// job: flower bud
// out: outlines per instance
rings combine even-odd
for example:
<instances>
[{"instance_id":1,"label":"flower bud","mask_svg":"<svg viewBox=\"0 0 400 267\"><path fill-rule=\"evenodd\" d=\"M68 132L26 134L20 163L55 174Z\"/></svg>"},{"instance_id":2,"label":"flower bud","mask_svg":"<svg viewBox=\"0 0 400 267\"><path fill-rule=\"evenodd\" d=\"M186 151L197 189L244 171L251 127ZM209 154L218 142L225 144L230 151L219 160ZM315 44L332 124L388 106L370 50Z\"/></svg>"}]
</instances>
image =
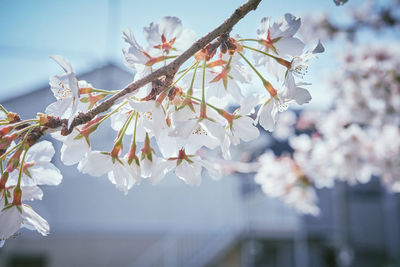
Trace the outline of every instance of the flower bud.
<instances>
[{"instance_id":1,"label":"flower bud","mask_svg":"<svg viewBox=\"0 0 400 267\"><path fill-rule=\"evenodd\" d=\"M150 145L150 139L148 134L146 131L146 138L145 136L144 146L141 150L142 154L141 157L142 161L145 157L150 161L152 161L152 154L154 151Z\"/></svg>"},{"instance_id":2,"label":"flower bud","mask_svg":"<svg viewBox=\"0 0 400 267\"><path fill-rule=\"evenodd\" d=\"M275 97L277 95L277 91L272 85L272 84L267 81L263 79L263 84L265 88L266 88L269 93L271 97Z\"/></svg>"},{"instance_id":3,"label":"flower bud","mask_svg":"<svg viewBox=\"0 0 400 267\"><path fill-rule=\"evenodd\" d=\"M23 149L22 145L21 147L20 147L16 150L12 156L8 161L6 167L7 172L11 173L13 171L17 168L20 162L20 157L22 153Z\"/></svg>"},{"instance_id":4,"label":"flower bud","mask_svg":"<svg viewBox=\"0 0 400 267\"><path fill-rule=\"evenodd\" d=\"M136 144L132 144L128 153L127 158L128 164L131 165L133 161L135 161L137 165L141 165L139 164L139 160L137 156L136 155Z\"/></svg>"},{"instance_id":5,"label":"flower bud","mask_svg":"<svg viewBox=\"0 0 400 267\"><path fill-rule=\"evenodd\" d=\"M83 88L79 88L79 93L82 94L88 94L92 92L92 88L90 87L87 87Z\"/></svg>"},{"instance_id":6,"label":"flower bud","mask_svg":"<svg viewBox=\"0 0 400 267\"><path fill-rule=\"evenodd\" d=\"M8 126L2 127L0 130L0 137L3 137L4 136L13 130L14 127L10 125Z\"/></svg>"},{"instance_id":7,"label":"flower bud","mask_svg":"<svg viewBox=\"0 0 400 267\"><path fill-rule=\"evenodd\" d=\"M7 182L9 175L9 173L8 172L4 172L1 176L0 181L0 190L7 188L5 186Z\"/></svg>"},{"instance_id":8,"label":"flower bud","mask_svg":"<svg viewBox=\"0 0 400 267\"><path fill-rule=\"evenodd\" d=\"M22 205L22 201L21 200L22 196L22 192L21 188L17 186L14 190L13 193L13 200L12 204L15 205L19 206Z\"/></svg>"},{"instance_id":9,"label":"flower bud","mask_svg":"<svg viewBox=\"0 0 400 267\"><path fill-rule=\"evenodd\" d=\"M94 95L90 93L89 92L88 99L89 104L90 102L89 106L89 110L90 109L97 104L97 102L105 97L105 95L103 94L94 94Z\"/></svg>"}]
</instances>

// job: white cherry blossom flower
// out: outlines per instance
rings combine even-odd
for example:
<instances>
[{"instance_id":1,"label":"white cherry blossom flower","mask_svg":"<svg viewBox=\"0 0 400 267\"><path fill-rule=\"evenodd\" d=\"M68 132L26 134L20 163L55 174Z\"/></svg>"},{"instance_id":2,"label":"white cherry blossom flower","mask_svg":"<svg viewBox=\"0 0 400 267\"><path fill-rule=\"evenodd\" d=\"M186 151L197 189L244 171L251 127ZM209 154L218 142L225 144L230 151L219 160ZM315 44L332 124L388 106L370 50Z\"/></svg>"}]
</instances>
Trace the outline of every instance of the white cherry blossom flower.
<instances>
[{"instance_id":1,"label":"white cherry blossom flower","mask_svg":"<svg viewBox=\"0 0 400 267\"><path fill-rule=\"evenodd\" d=\"M59 141L61 141L63 144L61 148L61 159L64 164L68 166L73 165L81 161L90 150L90 147L87 141L83 138L77 138L80 134L75 128L68 136L64 136L59 133L52 133L52 137Z\"/></svg>"},{"instance_id":2,"label":"white cherry blossom flower","mask_svg":"<svg viewBox=\"0 0 400 267\"><path fill-rule=\"evenodd\" d=\"M317 42L319 43L310 51L307 51L304 53L298 56L293 57L293 58L290 64L290 68L288 70L290 75L292 73L297 76L301 78L303 78L306 73L308 69L308 61L311 59L316 58L316 54L321 53L323 53L325 50L321 42Z\"/></svg>"},{"instance_id":3,"label":"white cherry blossom flower","mask_svg":"<svg viewBox=\"0 0 400 267\"><path fill-rule=\"evenodd\" d=\"M113 159L110 153L103 152L99 151L92 151L78 164L78 170L84 174L88 174L92 176L101 176L107 174L110 181L115 184L117 189L127 194L129 189L134 185L139 178L132 176L136 173L131 172L128 166L128 162L124 158L118 159Z\"/></svg>"},{"instance_id":4,"label":"white cherry blossom flower","mask_svg":"<svg viewBox=\"0 0 400 267\"><path fill-rule=\"evenodd\" d=\"M136 128L137 130L137 141L144 141L144 139L146 132L152 136L154 135L157 139L162 132L167 130L168 126L166 120L166 115L163 109L162 105L157 105L157 102L153 100L145 101L141 101L141 102L133 100L129 100L129 104L132 109L138 112L138 120Z\"/></svg>"},{"instance_id":5,"label":"white cherry blossom flower","mask_svg":"<svg viewBox=\"0 0 400 267\"><path fill-rule=\"evenodd\" d=\"M22 185L56 185L61 184L62 176L58 168L57 168L50 162L55 153L53 146L50 141L41 141L30 148L27 152L23 168L22 179ZM17 181L18 177L18 171L16 170L10 174L10 180Z\"/></svg>"},{"instance_id":6,"label":"white cherry blossom flower","mask_svg":"<svg viewBox=\"0 0 400 267\"><path fill-rule=\"evenodd\" d=\"M184 108L177 111L172 114L172 123L173 127L169 134L170 136L177 137L177 147L185 147L187 152L193 155L200 147L205 146L211 149L213 149L223 143L225 132L223 127L224 121L214 110L207 108L207 118L200 118L200 106L196 104L194 113L189 107L185 106Z\"/></svg>"},{"instance_id":7,"label":"white cherry blossom flower","mask_svg":"<svg viewBox=\"0 0 400 267\"><path fill-rule=\"evenodd\" d=\"M268 196L281 198L290 206L292 206L300 212L310 214L316 215L319 213L319 209L316 205L317 200L314 188L311 186L310 181L304 174L299 166L290 158L286 156L284 157L276 158L271 151L269 151L261 156L259 160L261 166L255 177L255 181L261 185L262 189Z\"/></svg>"},{"instance_id":8,"label":"white cherry blossom flower","mask_svg":"<svg viewBox=\"0 0 400 267\"><path fill-rule=\"evenodd\" d=\"M180 19L176 17L167 16L162 18L160 24L152 22L148 27L145 27L143 32L145 37L149 44L148 51L157 52L168 54L172 51L182 52L188 48L195 40L195 31L188 29L184 29L182 23Z\"/></svg>"},{"instance_id":9,"label":"white cherry blossom flower","mask_svg":"<svg viewBox=\"0 0 400 267\"><path fill-rule=\"evenodd\" d=\"M279 113L276 126L272 134L277 140L282 141L294 135L295 130L294 127L296 123L296 115L293 111L289 110L286 111L281 113Z\"/></svg>"},{"instance_id":10,"label":"white cherry blossom flower","mask_svg":"<svg viewBox=\"0 0 400 267\"><path fill-rule=\"evenodd\" d=\"M199 156L193 155L186 155L185 150L181 149L176 157L172 157L167 160L163 161L155 167L155 171L158 175L150 177L153 184L157 184L164 176L168 171L174 170L175 174L187 184L193 186L197 186L201 184L201 176L202 168L206 168L209 174L215 179L220 179L220 173L216 166L209 162L200 158Z\"/></svg>"},{"instance_id":11,"label":"white cherry blossom flower","mask_svg":"<svg viewBox=\"0 0 400 267\"><path fill-rule=\"evenodd\" d=\"M257 120L264 129L268 131L273 131L276 123L276 119L278 112L285 112L288 108L289 104L294 103L301 105L307 103L311 100L311 96L309 92L305 89L294 84L294 79L288 76L285 83L282 88L278 91L276 91L276 94L270 97L260 108L257 115Z\"/></svg>"},{"instance_id":12,"label":"white cherry blossom flower","mask_svg":"<svg viewBox=\"0 0 400 267\"><path fill-rule=\"evenodd\" d=\"M0 240L5 240L9 238L13 235L22 227L37 231L45 237L49 232L49 223L40 216L29 206L25 204L20 205L10 205L9 207L5 207L0 213Z\"/></svg>"},{"instance_id":13,"label":"white cherry blossom flower","mask_svg":"<svg viewBox=\"0 0 400 267\"><path fill-rule=\"evenodd\" d=\"M50 78L50 86L53 93L57 100L58 101L49 105L46 109L46 113L52 115L57 116L61 118L67 118L70 125L74 116L75 116L78 109L79 99L80 95L79 94L78 80L75 78L75 74L70 63L66 59L61 56L57 55L51 56L51 58L62 67L65 73L60 75L55 75Z\"/></svg>"},{"instance_id":14,"label":"white cherry blossom flower","mask_svg":"<svg viewBox=\"0 0 400 267\"><path fill-rule=\"evenodd\" d=\"M231 143L235 145L240 144L240 140L247 142L253 140L259 136L259 130L255 125L255 121L248 115L254 112L254 107L258 104L260 99L258 95L250 95L242 100L242 105L238 108L231 114L221 109L220 114L226 121L225 128L226 132L223 144L222 143L221 148L222 152L225 159L230 159L229 147Z\"/></svg>"},{"instance_id":15,"label":"white cherry blossom flower","mask_svg":"<svg viewBox=\"0 0 400 267\"><path fill-rule=\"evenodd\" d=\"M124 62L127 66L136 70L137 74L135 76L135 80L145 76L150 73L151 69L151 65L148 64L151 57L147 52L145 52L143 48L137 43L132 31L129 29L125 29L123 32L123 37L126 43L130 44L130 47L122 49L124 56Z\"/></svg>"},{"instance_id":16,"label":"white cherry blossom flower","mask_svg":"<svg viewBox=\"0 0 400 267\"><path fill-rule=\"evenodd\" d=\"M240 103L242 102L244 97L241 88L242 84L249 83L251 82L252 74L251 70L241 62L241 57L237 56L230 56L226 54L221 56L216 62L220 61L224 62L224 64L213 67L207 69L206 76L207 99L214 97L218 99L223 99L226 95L230 95L233 98L235 102ZM198 79L202 79L201 75L197 75ZM213 65L212 61L209 65Z\"/></svg>"},{"instance_id":17,"label":"white cherry blossom flower","mask_svg":"<svg viewBox=\"0 0 400 267\"><path fill-rule=\"evenodd\" d=\"M294 36L298 30L301 24L300 18L297 18L291 14L288 13L279 19L271 26L270 23L270 18L263 18L257 32L259 41L258 44L258 49L276 56L283 57L290 57L297 56L301 54L305 46L303 42ZM255 51L253 54L256 64L257 65L266 65L270 69L275 63L273 59Z\"/></svg>"}]
</instances>

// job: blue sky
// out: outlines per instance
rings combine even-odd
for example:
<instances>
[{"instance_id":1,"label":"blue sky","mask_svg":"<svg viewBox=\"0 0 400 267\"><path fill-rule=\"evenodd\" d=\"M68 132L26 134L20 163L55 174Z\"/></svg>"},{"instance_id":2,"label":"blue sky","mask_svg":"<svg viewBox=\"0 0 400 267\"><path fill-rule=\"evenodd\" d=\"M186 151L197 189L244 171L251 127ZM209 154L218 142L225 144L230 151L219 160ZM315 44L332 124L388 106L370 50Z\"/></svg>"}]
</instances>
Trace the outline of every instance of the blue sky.
<instances>
[{"instance_id":1,"label":"blue sky","mask_svg":"<svg viewBox=\"0 0 400 267\"><path fill-rule=\"evenodd\" d=\"M47 83L49 76L59 73L61 69L47 57L52 54L60 54L67 58L72 64L77 74L86 71L110 61L123 65L121 49L124 45L121 36L121 30L129 26L134 32L138 41L144 43L141 29L152 21L158 22L161 17L168 15L178 16L182 19L184 26L195 30L198 37L207 32L220 23L238 6L245 1L231 0L224 0L180 1L176 0L164 1L133 1L123 0L117 1L105 0L75 1L77 0L63 1L46 0L26 1L0 0L0 101L32 90ZM340 18L346 18L346 8L335 6L332 0L320 0L298 1L291 0L279 1L263 0L256 11L251 13L234 28L235 32L247 37L254 36L260 20L263 16L270 16L274 19L288 12L298 16L309 12L326 11ZM328 54L322 55L317 65L317 69L324 65L329 65ZM317 74L312 69L308 81L315 83ZM349 5L359 5L362 0L351 0Z\"/></svg>"}]
</instances>

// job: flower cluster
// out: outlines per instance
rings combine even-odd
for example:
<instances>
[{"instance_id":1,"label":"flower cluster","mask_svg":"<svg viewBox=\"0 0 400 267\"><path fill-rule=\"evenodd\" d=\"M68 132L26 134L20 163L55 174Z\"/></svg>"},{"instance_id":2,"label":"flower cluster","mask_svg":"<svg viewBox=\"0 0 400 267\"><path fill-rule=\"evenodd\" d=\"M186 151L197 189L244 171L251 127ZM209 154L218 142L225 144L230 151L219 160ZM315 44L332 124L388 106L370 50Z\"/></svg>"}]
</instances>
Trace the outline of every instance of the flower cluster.
<instances>
[{"instance_id":1,"label":"flower cluster","mask_svg":"<svg viewBox=\"0 0 400 267\"><path fill-rule=\"evenodd\" d=\"M22 227L37 231L43 235L49 234L49 225L46 220L37 214L26 202L37 199L41 200L44 194L38 185L56 185L60 184L62 177L61 172L50 162L55 152L52 144L48 141L42 141L30 147L26 140L20 140L16 145L14 141L10 145L15 152L9 159L4 170L1 163L0 194L0 246L3 246L5 240L17 234L16 232ZM8 136L1 136L2 140ZM23 138L17 136L15 140ZM3 153L2 158L7 155Z\"/></svg>"},{"instance_id":2,"label":"flower cluster","mask_svg":"<svg viewBox=\"0 0 400 267\"><path fill-rule=\"evenodd\" d=\"M325 112L307 111L302 112L297 120L281 120L280 129L289 129L295 127L299 135L295 135L294 131L282 130L294 151L290 159L273 157L269 152L259 160L263 163L267 157L270 162L274 161L273 168L285 170L285 175L279 174L283 178L291 175L286 171L290 161L296 173L302 173L295 178L279 179L260 179L261 175L271 172L270 168L262 167L256 176L256 181L261 184L266 193L273 196L278 195L290 203L292 191L312 192L315 188L333 187L335 180L345 181L350 184L365 183L375 176L380 178L382 184L386 186L389 191L400 192L400 54L395 49L367 47L344 55L337 74L330 81L330 87L333 91L336 101L332 108ZM299 196L295 205L300 211L313 214L317 208L316 203L315 193L306 193L309 197ZM287 188L287 180L301 186L291 187L285 191L272 190L270 184ZM304 176L308 182L303 184ZM310 206L308 210L304 210L306 206Z\"/></svg>"},{"instance_id":3,"label":"flower cluster","mask_svg":"<svg viewBox=\"0 0 400 267\"><path fill-rule=\"evenodd\" d=\"M309 103L311 95L304 87L307 83L297 81L307 73L308 61L324 50L320 42L312 49L305 49L305 44L295 36L301 24L300 19L286 13L282 18L273 23L267 18L262 19L256 37L247 39L225 33L199 51L172 76L162 76L132 93L120 98L111 109L95 116L85 124L74 127L73 120L102 104L103 100L120 92L95 88L85 81L78 81L70 63L61 56L51 56L65 72L50 78L50 87L57 101L48 106L45 114L39 114L36 119L27 121L13 120L13 113L6 112L7 117L3 118L0 138L1 166L6 162L6 170L2 169L1 190L0 236L2 240L9 238L22 226L31 226L44 235L49 231L48 224L21 201L41 198L42 194L37 185L57 185L62 180L59 171L49 162L54 152L50 143L46 141L35 144L37 140L30 140L33 131L43 132L53 128L54 121L63 120L66 128L72 128L68 134L52 131L51 135L62 143L61 159L65 165L76 165L80 172L94 176L106 175L116 188L126 194L135 185L146 179L155 184L161 181L168 172L174 172L176 176L188 185L200 185L203 169L216 180L221 176L218 164L202 157L200 151L206 149L219 151L225 159L230 159L230 146L256 139L259 135L258 123L267 131L274 130L278 113L286 111L289 105ZM136 71L134 82L144 78L161 67L169 64L194 42L195 33L183 27L181 20L175 17L164 17L159 24L153 23L143 29L148 44L142 47L136 40L132 31L128 29L123 31L123 38L128 46L122 49L125 64ZM90 135L109 118L116 137L109 151L98 150L90 142ZM308 181L293 160L287 159L282 160L288 167L284 184L277 185L282 192L298 184L298 180ZM265 181L266 186L276 173L274 167L264 168L268 177L258 176L260 182ZM248 94L243 89L245 85L258 86L264 90L257 94ZM305 194L312 200L314 196L311 191L292 191L291 197ZM302 209L311 210L306 204Z\"/></svg>"}]
</instances>

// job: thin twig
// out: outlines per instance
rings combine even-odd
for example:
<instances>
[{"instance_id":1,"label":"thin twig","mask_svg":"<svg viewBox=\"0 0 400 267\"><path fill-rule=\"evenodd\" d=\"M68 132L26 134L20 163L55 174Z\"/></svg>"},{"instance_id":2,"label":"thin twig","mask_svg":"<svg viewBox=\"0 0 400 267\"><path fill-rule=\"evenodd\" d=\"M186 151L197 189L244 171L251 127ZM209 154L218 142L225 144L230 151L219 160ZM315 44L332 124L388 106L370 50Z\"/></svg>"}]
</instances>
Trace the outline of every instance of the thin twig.
<instances>
[{"instance_id":1,"label":"thin twig","mask_svg":"<svg viewBox=\"0 0 400 267\"><path fill-rule=\"evenodd\" d=\"M221 24L213 30L198 40L190 47L179 56L166 66L160 68L146 76L128 85L118 93L109 97L102 103L85 113L79 113L73 120L70 127L67 128L66 120L60 120L59 123L54 125L54 128L63 127L62 134L67 135L72 132L73 128L77 126L85 123L93 119L97 115L106 111L118 101L127 95L134 92L140 88L162 76L173 77L184 62L185 62L196 53L219 36L225 33L229 33L235 24L243 18L249 12L256 9L261 0L248 0L248 2L237 8L231 16Z\"/></svg>"},{"instance_id":2,"label":"thin twig","mask_svg":"<svg viewBox=\"0 0 400 267\"><path fill-rule=\"evenodd\" d=\"M51 117L44 127L37 128L29 135L33 135L29 140L31 145L38 141L43 134L60 130L62 135L67 135L71 133L76 126L84 124L92 120L95 116L108 110L118 101L124 99L127 95L132 93L145 85L158 79L163 76L167 79L171 81L179 69L190 57L223 34L229 34L233 27L235 25L245 16L251 11L256 9L261 1L262 0L248 0L246 3L236 9L232 15L217 27L194 43L185 51L171 62L142 78L127 85L124 89L113 95L111 95L104 101L97 106L86 112L81 112L75 116L69 128L68 125L68 120L55 117Z\"/></svg>"}]
</instances>

